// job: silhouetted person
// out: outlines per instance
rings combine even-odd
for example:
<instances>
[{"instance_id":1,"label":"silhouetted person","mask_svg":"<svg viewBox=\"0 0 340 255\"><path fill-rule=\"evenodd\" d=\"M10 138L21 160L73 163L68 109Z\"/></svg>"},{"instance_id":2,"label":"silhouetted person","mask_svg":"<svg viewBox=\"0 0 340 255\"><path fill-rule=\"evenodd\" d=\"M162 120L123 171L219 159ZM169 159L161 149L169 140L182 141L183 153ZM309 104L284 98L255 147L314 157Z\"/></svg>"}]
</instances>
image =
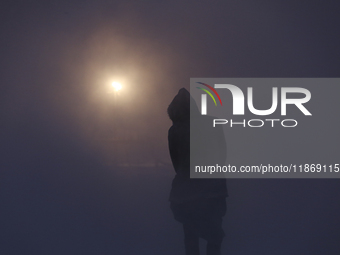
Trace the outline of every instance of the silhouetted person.
<instances>
[{"instance_id":1,"label":"silhouetted person","mask_svg":"<svg viewBox=\"0 0 340 255\"><path fill-rule=\"evenodd\" d=\"M225 235L222 226L222 218L226 212L226 206L227 188L225 179L190 179L190 94L186 89L182 88L175 97L168 108L168 114L173 123L168 134L169 149L171 158L176 174L172 184L172 188L170 194L171 209L175 219L183 224L184 234L185 250L187 255L199 255L199 238L204 238L207 242L207 255L216 255L221 254L221 243ZM203 128L202 139L198 144L203 145L193 149L193 153L201 154L204 159L204 164L208 161L215 164L218 163L223 164L226 156L226 147L223 132L221 129L210 130L210 133L206 133L213 123L208 121L209 116L200 116L197 106L193 103L192 107L196 110L191 113L195 115L192 121Z\"/></svg>"}]
</instances>

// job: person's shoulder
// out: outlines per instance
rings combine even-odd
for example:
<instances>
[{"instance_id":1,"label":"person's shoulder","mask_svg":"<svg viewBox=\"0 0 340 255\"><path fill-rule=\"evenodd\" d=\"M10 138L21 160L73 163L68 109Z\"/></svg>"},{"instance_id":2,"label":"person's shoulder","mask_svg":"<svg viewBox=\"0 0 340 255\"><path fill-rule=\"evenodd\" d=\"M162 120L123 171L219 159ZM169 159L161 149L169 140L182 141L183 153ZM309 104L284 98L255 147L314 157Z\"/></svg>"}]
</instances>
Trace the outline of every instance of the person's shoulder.
<instances>
[{"instance_id":1,"label":"person's shoulder","mask_svg":"<svg viewBox=\"0 0 340 255\"><path fill-rule=\"evenodd\" d=\"M174 125L173 125L169 128L168 133L168 137L170 137L174 132Z\"/></svg>"},{"instance_id":2,"label":"person's shoulder","mask_svg":"<svg viewBox=\"0 0 340 255\"><path fill-rule=\"evenodd\" d=\"M184 135L190 132L190 122L188 121L184 122L181 122L175 123L169 128L168 133L170 135Z\"/></svg>"},{"instance_id":3,"label":"person's shoulder","mask_svg":"<svg viewBox=\"0 0 340 255\"><path fill-rule=\"evenodd\" d=\"M179 128L180 128L178 124L174 124L169 128L168 133L169 137L171 135L173 135L178 132Z\"/></svg>"}]
</instances>

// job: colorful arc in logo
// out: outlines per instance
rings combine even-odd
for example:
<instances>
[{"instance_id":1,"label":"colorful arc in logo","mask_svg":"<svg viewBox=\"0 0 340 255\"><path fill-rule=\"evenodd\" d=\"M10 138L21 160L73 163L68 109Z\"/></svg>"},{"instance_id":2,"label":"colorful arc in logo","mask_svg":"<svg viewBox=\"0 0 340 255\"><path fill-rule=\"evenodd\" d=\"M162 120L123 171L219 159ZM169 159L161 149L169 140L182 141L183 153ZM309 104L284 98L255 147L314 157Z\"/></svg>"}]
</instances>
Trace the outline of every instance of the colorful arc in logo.
<instances>
[{"instance_id":1,"label":"colorful arc in logo","mask_svg":"<svg viewBox=\"0 0 340 255\"><path fill-rule=\"evenodd\" d=\"M222 102L219 95L215 89L211 86L207 84L200 82L196 82L198 83L205 86L213 91L218 98L221 105L222 107ZM217 105L216 101L213 95L206 89L199 87L197 87L197 88L202 90L206 92L213 100L215 104L216 107Z\"/></svg>"}]
</instances>

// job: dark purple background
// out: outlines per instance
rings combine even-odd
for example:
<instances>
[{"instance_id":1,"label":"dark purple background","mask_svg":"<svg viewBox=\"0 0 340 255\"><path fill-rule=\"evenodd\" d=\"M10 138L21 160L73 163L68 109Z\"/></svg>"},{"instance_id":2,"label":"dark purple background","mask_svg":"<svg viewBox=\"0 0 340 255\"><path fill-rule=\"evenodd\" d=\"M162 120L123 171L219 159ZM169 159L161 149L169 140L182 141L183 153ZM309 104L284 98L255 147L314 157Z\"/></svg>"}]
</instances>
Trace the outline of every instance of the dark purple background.
<instances>
[{"instance_id":1,"label":"dark purple background","mask_svg":"<svg viewBox=\"0 0 340 255\"><path fill-rule=\"evenodd\" d=\"M181 87L189 88L189 77L338 77L340 68L339 5L334 1L218 1L156 1L140 2L99 0L95 1L2 1L0 5L0 133L0 254L184 254L182 227L172 218L167 199L174 172L171 167L167 149L167 130L171 124L166 114L166 107ZM338 214L340 209L339 180L247 180L229 180L228 213L223 226L227 234L223 248L223 254L339 254L340 222ZM139 167L120 168L103 162L107 152L114 163L119 160L120 146L113 143L112 152L94 137L109 125L101 117L108 102L95 94L110 71L131 78L129 102L119 105L120 122L114 127L127 130L138 138L130 149L138 148L139 158L158 161L158 167L149 168Z\"/></svg>"}]
</instances>

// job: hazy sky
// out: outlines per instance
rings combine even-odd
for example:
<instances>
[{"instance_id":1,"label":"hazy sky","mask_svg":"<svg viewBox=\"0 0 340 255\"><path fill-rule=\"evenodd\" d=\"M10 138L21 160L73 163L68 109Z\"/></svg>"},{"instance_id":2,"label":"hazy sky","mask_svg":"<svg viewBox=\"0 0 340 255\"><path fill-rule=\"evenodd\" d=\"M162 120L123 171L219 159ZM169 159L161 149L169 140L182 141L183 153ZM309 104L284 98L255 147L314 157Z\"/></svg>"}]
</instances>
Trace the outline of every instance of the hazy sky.
<instances>
[{"instance_id":1,"label":"hazy sky","mask_svg":"<svg viewBox=\"0 0 340 255\"><path fill-rule=\"evenodd\" d=\"M143 174L128 170L125 174L104 165L108 157L115 160L122 145L117 142L108 148L104 141L112 131L136 141L136 147L124 150L134 150L136 160L155 158L164 163L170 163L167 148L167 131L171 123L166 113L167 107L181 86L189 89L189 78L194 77L338 77L340 68L339 5L334 1L163 1L2 1L0 5L0 154L0 218L0 254L138 254L182 254L181 229L171 217L167 199L173 173L171 167L163 167L161 171L148 170ZM232 254L339 254L339 180L231 180L229 184L230 193L228 214L225 224L227 235L224 249ZM108 92L110 83L117 79L125 86L118 97Z\"/></svg>"}]
</instances>

